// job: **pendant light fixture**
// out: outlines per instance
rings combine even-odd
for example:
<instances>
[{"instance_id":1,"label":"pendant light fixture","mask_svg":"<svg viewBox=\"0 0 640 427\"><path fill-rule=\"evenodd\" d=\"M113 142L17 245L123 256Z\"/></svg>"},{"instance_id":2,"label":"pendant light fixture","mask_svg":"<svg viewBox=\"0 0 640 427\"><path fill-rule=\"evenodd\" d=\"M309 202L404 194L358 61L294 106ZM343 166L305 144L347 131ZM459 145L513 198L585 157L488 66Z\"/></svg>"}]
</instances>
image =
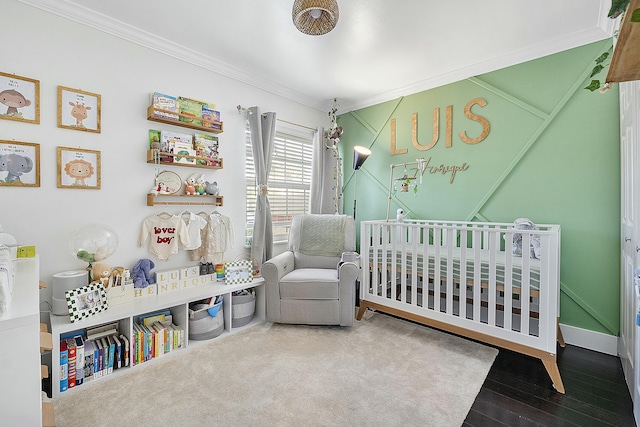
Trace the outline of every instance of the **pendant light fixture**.
<instances>
[{"instance_id":1,"label":"pendant light fixture","mask_svg":"<svg viewBox=\"0 0 640 427\"><path fill-rule=\"evenodd\" d=\"M295 0L293 5L292 18L294 24L298 30L305 34L312 35L322 35L327 33L334 29L337 23L339 16L338 4L336 0Z\"/></svg>"}]
</instances>

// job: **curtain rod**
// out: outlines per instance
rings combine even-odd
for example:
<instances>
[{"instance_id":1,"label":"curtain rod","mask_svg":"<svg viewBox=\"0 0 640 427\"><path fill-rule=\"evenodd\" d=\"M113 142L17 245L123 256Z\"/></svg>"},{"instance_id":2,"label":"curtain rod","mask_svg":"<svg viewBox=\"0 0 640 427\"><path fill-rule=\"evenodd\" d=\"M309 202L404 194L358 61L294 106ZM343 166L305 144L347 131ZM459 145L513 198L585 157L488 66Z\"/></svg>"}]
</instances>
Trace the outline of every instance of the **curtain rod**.
<instances>
[{"instance_id":1,"label":"curtain rod","mask_svg":"<svg viewBox=\"0 0 640 427\"><path fill-rule=\"evenodd\" d=\"M300 124L285 120L278 118L276 118L277 121L285 123L303 128L316 132L318 130L317 126L316 128L309 127L305 125ZM241 114L242 111L250 111L250 110L240 105L237 105L238 114Z\"/></svg>"}]
</instances>

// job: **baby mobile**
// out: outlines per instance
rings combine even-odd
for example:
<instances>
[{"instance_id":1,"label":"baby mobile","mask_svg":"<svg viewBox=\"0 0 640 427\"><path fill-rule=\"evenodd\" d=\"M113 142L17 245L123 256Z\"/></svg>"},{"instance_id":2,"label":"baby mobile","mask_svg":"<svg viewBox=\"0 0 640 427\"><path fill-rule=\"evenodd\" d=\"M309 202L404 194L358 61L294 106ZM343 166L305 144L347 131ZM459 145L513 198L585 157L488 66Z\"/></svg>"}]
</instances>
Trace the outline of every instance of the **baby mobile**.
<instances>
[{"instance_id":1,"label":"baby mobile","mask_svg":"<svg viewBox=\"0 0 640 427\"><path fill-rule=\"evenodd\" d=\"M398 164L390 164L390 177L388 198L387 217L387 221L389 218L389 213L392 196L396 196L400 193L413 193L413 197L417 197L418 189L418 184L422 184L423 176L426 169L427 162L423 159L417 159L417 161ZM402 175L396 176L394 172L394 168L402 168Z\"/></svg>"}]
</instances>

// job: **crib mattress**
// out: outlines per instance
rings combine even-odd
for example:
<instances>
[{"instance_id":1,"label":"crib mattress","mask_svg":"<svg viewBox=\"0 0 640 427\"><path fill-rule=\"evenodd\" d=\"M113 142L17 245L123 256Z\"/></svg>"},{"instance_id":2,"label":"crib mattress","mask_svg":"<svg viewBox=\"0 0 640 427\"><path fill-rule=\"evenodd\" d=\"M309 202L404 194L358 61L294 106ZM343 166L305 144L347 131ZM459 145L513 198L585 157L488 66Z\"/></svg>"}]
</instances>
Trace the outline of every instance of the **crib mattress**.
<instances>
[{"instance_id":1,"label":"crib mattress","mask_svg":"<svg viewBox=\"0 0 640 427\"><path fill-rule=\"evenodd\" d=\"M390 246L383 250L383 247L370 248L369 253L370 263L375 259L380 270L384 264L388 271L393 270L401 274L404 268L407 275L413 274L415 264L417 276L433 278L437 276L442 280L448 280L450 270L452 279L456 283L464 282L468 285L472 285L478 281L477 274L481 284L488 285L492 277L496 284L504 287L510 283L513 288L522 288L523 276L528 276L529 288L538 291L540 287L540 259L525 259L514 256L510 257L510 268L507 268L507 254L501 252L494 254L494 260L490 260L488 251L475 251L470 249L463 252L460 248L455 248L450 259L447 247L442 247L437 255L434 246L427 246L427 256L428 262L425 268L425 248L419 245L414 255L412 248L396 248L395 252ZM435 270L439 263L439 271Z\"/></svg>"}]
</instances>

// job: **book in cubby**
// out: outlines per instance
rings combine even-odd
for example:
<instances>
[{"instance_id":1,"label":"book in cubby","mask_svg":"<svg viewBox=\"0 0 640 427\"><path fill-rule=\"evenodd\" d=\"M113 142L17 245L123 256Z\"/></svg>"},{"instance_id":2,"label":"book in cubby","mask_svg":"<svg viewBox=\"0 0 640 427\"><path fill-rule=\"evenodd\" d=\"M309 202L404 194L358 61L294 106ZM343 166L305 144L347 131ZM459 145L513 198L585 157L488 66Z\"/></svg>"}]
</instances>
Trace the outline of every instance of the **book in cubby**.
<instances>
[{"instance_id":1,"label":"book in cubby","mask_svg":"<svg viewBox=\"0 0 640 427\"><path fill-rule=\"evenodd\" d=\"M113 373L113 371L122 367L130 366L128 359L129 353L126 346L123 350L123 341L127 347L129 342L124 335L118 333L118 322L82 330L71 331L60 335L60 366L61 370L60 383L60 393L73 388Z\"/></svg>"},{"instance_id":2,"label":"book in cubby","mask_svg":"<svg viewBox=\"0 0 640 427\"><path fill-rule=\"evenodd\" d=\"M184 329L174 324L170 310L162 310L157 312L154 312L139 316L133 324L133 331L131 348L135 353L132 358L133 364L140 364L145 362L162 356L167 353L184 347Z\"/></svg>"}]
</instances>

